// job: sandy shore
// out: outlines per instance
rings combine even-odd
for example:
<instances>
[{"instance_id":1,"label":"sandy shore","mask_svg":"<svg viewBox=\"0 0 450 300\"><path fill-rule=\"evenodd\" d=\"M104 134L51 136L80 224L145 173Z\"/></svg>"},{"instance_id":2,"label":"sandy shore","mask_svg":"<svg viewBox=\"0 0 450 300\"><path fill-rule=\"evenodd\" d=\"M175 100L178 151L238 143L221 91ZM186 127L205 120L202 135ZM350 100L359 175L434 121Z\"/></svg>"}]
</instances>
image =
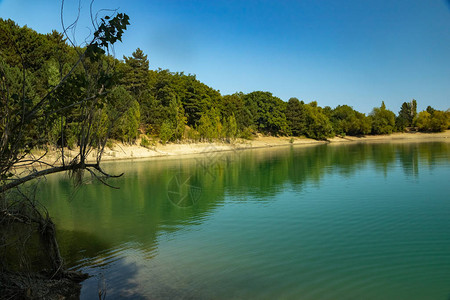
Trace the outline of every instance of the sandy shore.
<instances>
[{"instance_id":1,"label":"sandy shore","mask_svg":"<svg viewBox=\"0 0 450 300\"><path fill-rule=\"evenodd\" d=\"M332 138L328 141L319 141L307 138L291 137L259 137L253 140L238 140L231 144L223 143L185 143L181 144L171 143L165 145L159 144L149 148L139 146L139 141L134 145L125 145L121 143L113 143L112 148L106 148L102 158L102 161L164 157L173 157L185 155L194 155L204 153L222 151L231 151L244 149L267 148L293 145L297 146L329 143L333 144L363 142L415 142L436 140L450 142L450 129L445 132L439 133L396 133L389 135L383 135L359 137L354 137L350 136L344 137L336 137ZM60 152L55 152L46 154L45 161L51 163L60 162ZM75 151L65 150L65 154L69 160L76 155ZM96 155L94 153L89 156L89 161L95 161ZM39 155L38 150L33 155Z\"/></svg>"},{"instance_id":2,"label":"sandy shore","mask_svg":"<svg viewBox=\"0 0 450 300\"><path fill-rule=\"evenodd\" d=\"M358 137L348 136L343 138L339 137L335 137L328 140L332 143L351 142L399 142L403 141L410 142L414 142L434 140L442 140L450 143L450 140L445 140L450 138L450 130L446 130L448 131L437 133L424 133L420 132L400 133L395 133L388 135L370 135L362 137Z\"/></svg>"},{"instance_id":3,"label":"sandy shore","mask_svg":"<svg viewBox=\"0 0 450 300\"><path fill-rule=\"evenodd\" d=\"M139 140L133 145L129 145L118 142L114 142L111 148L106 147L102 157L102 161L133 159L172 157L180 156L195 155L206 153L224 151L233 151L237 150L274 147L292 145L302 145L323 144L327 141L318 141L313 139L292 137L259 137L253 140L243 140L239 139L232 143L222 143L218 142L210 143L169 143L165 145L159 143L155 146L145 147L139 146L140 142ZM61 154L59 151L50 151L45 157L44 161L48 163L59 163ZM77 155L77 152L65 149L65 156L68 161ZM88 162L94 162L96 158L96 153L92 153L88 158ZM44 152L38 151L33 151L35 158Z\"/></svg>"}]
</instances>

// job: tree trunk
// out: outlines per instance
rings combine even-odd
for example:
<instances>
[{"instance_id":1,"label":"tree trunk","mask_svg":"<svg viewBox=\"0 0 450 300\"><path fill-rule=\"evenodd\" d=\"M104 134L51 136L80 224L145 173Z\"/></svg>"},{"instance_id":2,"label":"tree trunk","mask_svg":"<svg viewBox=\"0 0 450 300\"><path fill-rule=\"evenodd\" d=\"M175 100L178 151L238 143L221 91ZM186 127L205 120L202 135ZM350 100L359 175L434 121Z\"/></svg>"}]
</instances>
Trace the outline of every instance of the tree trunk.
<instances>
[{"instance_id":1,"label":"tree trunk","mask_svg":"<svg viewBox=\"0 0 450 300\"><path fill-rule=\"evenodd\" d=\"M51 219L47 218L48 219L42 219L40 223L40 231L44 249L47 251L51 264L53 273L53 277L59 277L63 274L64 270L63 264L63 260L60 253L58 244L56 239L56 235L55 226Z\"/></svg>"}]
</instances>

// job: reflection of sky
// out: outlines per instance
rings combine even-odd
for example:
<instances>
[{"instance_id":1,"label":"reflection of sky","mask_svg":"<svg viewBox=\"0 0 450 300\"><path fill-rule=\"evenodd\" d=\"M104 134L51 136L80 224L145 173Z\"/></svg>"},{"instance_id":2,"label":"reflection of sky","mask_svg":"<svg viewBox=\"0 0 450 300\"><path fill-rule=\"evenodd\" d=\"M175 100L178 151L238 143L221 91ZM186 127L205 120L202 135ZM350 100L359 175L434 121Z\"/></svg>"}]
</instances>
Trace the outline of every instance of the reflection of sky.
<instances>
[{"instance_id":1,"label":"reflection of sky","mask_svg":"<svg viewBox=\"0 0 450 300\"><path fill-rule=\"evenodd\" d=\"M152 69L162 68L196 74L200 80L226 94L238 91L249 92L256 90L269 91L286 101L292 96L309 102L315 100L321 105L334 107L339 104L348 104L365 113L369 113L374 106L379 106L383 99L388 108L397 112L403 101L418 100L418 107L421 111L428 105L444 110L448 108L450 65L449 51L450 9L444 0L433 1L411 0L386 1L334 0L310 1L244 1L228 0L210 1L206 0L192 1L144 1L96 0L93 9L108 8L117 8L130 15L131 25L124 35L124 43L116 46L117 57L128 56L139 46L148 55ZM13 19L21 25L25 25L44 33L56 29L60 31L60 0L2 0L0 4L0 17ZM82 42L88 33L89 20L88 11L90 1L82 0L82 16L78 28L78 42ZM66 23L74 19L78 0L66 0Z\"/></svg>"}]
</instances>

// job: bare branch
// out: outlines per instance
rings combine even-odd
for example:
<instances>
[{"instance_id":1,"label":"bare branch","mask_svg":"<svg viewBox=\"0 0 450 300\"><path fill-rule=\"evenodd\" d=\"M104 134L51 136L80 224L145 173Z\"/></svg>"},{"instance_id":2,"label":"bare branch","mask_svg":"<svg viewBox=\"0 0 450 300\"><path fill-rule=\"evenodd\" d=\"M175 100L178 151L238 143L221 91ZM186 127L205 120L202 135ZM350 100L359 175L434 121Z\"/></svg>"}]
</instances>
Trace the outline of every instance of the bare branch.
<instances>
[{"instance_id":1,"label":"bare branch","mask_svg":"<svg viewBox=\"0 0 450 300\"><path fill-rule=\"evenodd\" d=\"M118 175L112 175L107 173L103 171L99 164L96 164L94 167L94 168L105 176L107 177L114 178L118 178L124 175L124 173L122 173Z\"/></svg>"},{"instance_id":2,"label":"bare branch","mask_svg":"<svg viewBox=\"0 0 450 300\"><path fill-rule=\"evenodd\" d=\"M119 187L115 187L105 182L101 177L96 174L95 173L95 172L88 168L85 169L91 173L91 175L92 175L103 184L111 188L116 189L120 189Z\"/></svg>"},{"instance_id":3,"label":"bare branch","mask_svg":"<svg viewBox=\"0 0 450 300\"><path fill-rule=\"evenodd\" d=\"M67 30L72 30L73 33L74 26L76 29L76 23L77 25L80 16L81 10L81 0L78 1L78 11L77 16L74 22L70 24L70 25L66 27L64 23L64 5L65 1L63 0L62 0L61 7L60 17L61 19L61 23L64 35L66 36L70 43L74 48L76 48L76 44L75 35L73 42L72 40L69 35L68 36Z\"/></svg>"}]
</instances>

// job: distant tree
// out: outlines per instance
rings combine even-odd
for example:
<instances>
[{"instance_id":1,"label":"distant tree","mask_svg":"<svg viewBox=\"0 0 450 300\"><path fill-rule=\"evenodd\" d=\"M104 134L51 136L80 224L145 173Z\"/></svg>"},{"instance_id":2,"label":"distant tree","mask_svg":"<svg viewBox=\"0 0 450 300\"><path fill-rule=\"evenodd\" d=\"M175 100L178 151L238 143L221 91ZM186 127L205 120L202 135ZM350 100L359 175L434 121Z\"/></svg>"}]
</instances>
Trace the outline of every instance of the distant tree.
<instances>
[{"instance_id":1,"label":"distant tree","mask_svg":"<svg viewBox=\"0 0 450 300\"><path fill-rule=\"evenodd\" d=\"M431 114L427 111L421 111L423 112L419 112L416 123L417 127L422 131L429 131L430 129L430 122Z\"/></svg>"},{"instance_id":2,"label":"distant tree","mask_svg":"<svg viewBox=\"0 0 450 300\"><path fill-rule=\"evenodd\" d=\"M220 102L221 96L219 92L198 81L194 75L188 75L178 74L177 76L180 82L179 84L179 88L181 92L181 99L187 119L187 124L192 127L197 125L202 115L212 108L214 107L218 107Z\"/></svg>"},{"instance_id":3,"label":"distant tree","mask_svg":"<svg viewBox=\"0 0 450 300\"><path fill-rule=\"evenodd\" d=\"M51 91L52 88L56 87L59 82L61 78L59 69L57 64L55 60L50 60L45 63L43 69L44 67L45 76L47 79L47 91Z\"/></svg>"},{"instance_id":4,"label":"distant tree","mask_svg":"<svg viewBox=\"0 0 450 300\"><path fill-rule=\"evenodd\" d=\"M309 104L305 105L306 121L306 126L305 135L310 138L316 139L323 140L329 137L333 136L333 129L331 123L329 119L323 112L322 108L317 105L317 102L314 101Z\"/></svg>"},{"instance_id":5,"label":"distant tree","mask_svg":"<svg viewBox=\"0 0 450 300\"><path fill-rule=\"evenodd\" d=\"M354 122L355 124L351 127L356 131L350 132L348 133L351 135L363 135L368 134L371 132L372 124L371 118L367 117L365 114L355 111L356 115L356 119Z\"/></svg>"},{"instance_id":6,"label":"distant tree","mask_svg":"<svg viewBox=\"0 0 450 300\"><path fill-rule=\"evenodd\" d=\"M139 100L141 107L143 128L144 128L150 133L155 134L159 134L162 125L165 120L169 120L174 128L178 128L177 133L182 132L179 134L174 134L172 139L180 139L183 134L185 125L181 126L176 125L181 121L180 119L180 111L185 116L184 108L181 102L182 95L176 83L176 76L166 70L160 70L156 72L149 72L151 80L140 95Z\"/></svg>"},{"instance_id":7,"label":"distant tree","mask_svg":"<svg viewBox=\"0 0 450 300\"><path fill-rule=\"evenodd\" d=\"M235 93L235 94L223 96L220 102L220 109L222 113L223 118L228 119L232 116L235 118L237 126L238 131L243 131L244 129L253 125L253 121L252 116L249 110L245 105L243 97L245 95L241 93Z\"/></svg>"},{"instance_id":8,"label":"distant tree","mask_svg":"<svg viewBox=\"0 0 450 300\"><path fill-rule=\"evenodd\" d=\"M224 128L224 135L228 142L234 141L237 136L238 130L238 128L236 120L234 116L234 114L233 114L227 118L224 118L223 126Z\"/></svg>"},{"instance_id":9,"label":"distant tree","mask_svg":"<svg viewBox=\"0 0 450 300\"><path fill-rule=\"evenodd\" d=\"M435 109L430 106L427 106L426 110L430 115L434 113Z\"/></svg>"},{"instance_id":10,"label":"distant tree","mask_svg":"<svg viewBox=\"0 0 450 300\"><path fill-rule=\"evenodd\" d=\"M123 86L118 86L112 90L112 91L107 97L107 108L108 110L107 117L110 123L111 129L111 137L130 143L136 139L138 135L138 130L140 122L140 110L138 102L133 97Z\"/></svg>"},{"instance_id":11,"label":"distant tree","mask_svg":"<svg viewBox=\"0 0 450 300\"><path fill-rule=\"evenodd\" d=\"M222 137L223 131L222 133L223 127L220 118L219 112L215 108L211 108L211 109L201 116L198 124L197 129L202 139L209 141Z\"/></svg>"},{"instance_id":12,"label":"distant tree","mask_svg":"<svg viewBox=\"0 0 450 300\"><path fill-rule=\"evenodd\" d=\"M166 120L162 123L159 135L160 139L162 144L166 144L173 136L175 132L174 131L173 125L171 121L170 120Z\"/></svg>"},{"instance_id":13,"label":"distant tree","mask_svg":"<svg viewBox=\"0 0 450 300\"><path fill-rule=\"evenodd\" d=\"M323 114L324 114L330 119L331 119L333 111L333 109L329 106L325 106L325 108L324 106L322 110Z\"/></svg>"},{"instance_id":14,"label":"distant tree","mask_svg":"<svg viewBox=\"0 0 450 300\"><path fill-rule=\"evenodd\" d=\"M410 102L405 102L403 103L396 119L396 124L397 130L402 131L407 127L415 126L415 122L417 117L417 103L414 99Z\"/></svg>"},{"instance_id":15,"label":"distant tree","mask_svg":"<svg viewBox=\"0 0 450 300\"><path fill-rule=\"evenodd\" d=\"M438 110L435 110L432 115L431 117L430 124L430 130L434 132L442 132L449 128L450 122L450 114L447 112L442 111Z\"/></svg>"},{"instance_id":16,"label":"distant tree","mask_svg":"<svg viewBox=\"0 0 450 300\"><path fill-rule=\"evenodd\" d=\"M124 56L125 65L123 65L122 70L122 84L131 92L136 96L139 96L142 91L148 86L149 78L149 73L148 75L149 67L149 62L147 57L141 49L137 47L136 51L133 52L131 57Z\"/></svg>"},{"instance_id":17,"label":"distant tree","mask_svg":"<svg viewBox=\"0 0 450 300\"><path fill-rule=\"evenodd\" d=\"M300 101L296 98L290 98L286 106L285 112L287 123L291 131L293 136L297 136L304 135L306 131L306 111L304 102Z\"/></svg>"},{"instance_id":18,"label":"distant tree","mask_svg":"<svg viewBox=\"0 0 450 300\"><path fill-rule=\"evenodd\" d=\"M419 113L417 120L417 125L419 130L423 131L440 132L444 131L448 129L450 125L450 112L448 111L444 112L439 110L431 109L426 108L428 109Z\"/></svg>"},{"instance_id":19,"label":"distant tree","mask_svg":"<svg viewBox=\"0 0 450 300\"><path fill-rule=\"evenodd\" d=\"M139 97L140 108L141 114L141 123L146 132L153 134L157 134L158 133L163 122L165 117L164 112L164 108L159 100L155 98L154 94L148 89L142 92Z\"/></svg>"},{"instance_id":20,"label":"distant tree","mask_svg":"<svg viewBox=\"0 0 450 300\"><path fill-rule=\"evenodd\" d=\"M349 134L352 131L356 131L351 127L354 125L356 117L355 112L350 106L346 105L338 105L333 111L331 115L331 119L333 126L334 131L336 134L345 135Z\"/></svg>"},{"instance_id":21,"label":"distant tree","mask_svg":"<svg viewBox=\"0 0 450 300\"><path fill-rule=\"evenodd\" d=\"M372 120L372 133L377 134L389 134L393 132L395 128L395 114L391 111L387 109L383 101L380 108L374 108L370 115Z\"/></svg>"},{"instance_id":22,"label":"distant tree","mask_svg":"<svg viewBox=\"0 0 450 300\"><path fill-rule=\"evenodd\" d=\"M173 121L174 134L173 136L174 140L181 140L183 137L185 131L185 127L187 123L187 119L185 116L185 112L181 102L178 98L174 98L176 99L173 99L170 105L171 114L174 116L172 117Z\"/></svg>"},{"instance_id":23,"label":"distant tree","mask_svg":"<svg viewBox=\"0 0 450 300\"><path fill-rule=\"evenodd\" d=\"M275 135L287 135L291 133L286 119L285 111L286 103L274 96L269 92L255 91L244 96L244 101L246 106L253 118L253 122L258 130L263 133Z\"/></svg>"},{"instance_id":24,"label":"distant tree","mask_svg":"<svg viewBox=\"0 0 450 300\"><path fill-rule=\"evenodd\" d=\"M370 119L363 114L354 110L353 108L347 105L340 105L335 108L332 112L331 117L331 121L333 125L334 133L342 135L352 135L356 136L370 133L371 127Z\"/></svg>"}]
</instances>

